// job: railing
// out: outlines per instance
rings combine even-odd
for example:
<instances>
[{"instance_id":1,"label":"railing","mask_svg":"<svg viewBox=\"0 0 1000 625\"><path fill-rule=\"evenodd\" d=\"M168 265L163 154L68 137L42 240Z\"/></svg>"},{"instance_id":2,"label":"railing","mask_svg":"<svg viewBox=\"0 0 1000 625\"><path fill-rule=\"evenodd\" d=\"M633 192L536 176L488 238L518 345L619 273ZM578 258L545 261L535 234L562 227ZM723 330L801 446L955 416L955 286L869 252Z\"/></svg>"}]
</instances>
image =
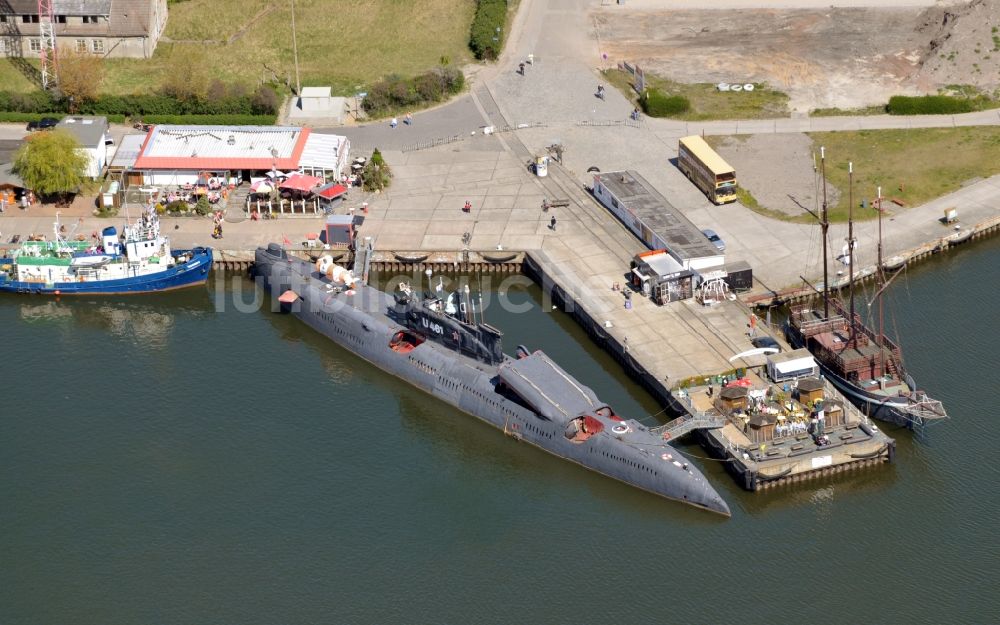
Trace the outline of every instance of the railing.
<instances>
[{"instance_id":1,"label":"railing","mask_svg":"<svg viewBox=\"0 0 1000 625\"><path fill-rule=\"evenodd\" d=\"M291 215L298 214L306 215L311 214L318 215L324 212L320 205L319 200L315 199L311 200L287 200L283 199L275 201L269 200L253 200L247 199L245 210L248 218L252 212L274 214L276 207L278 215L283 215L287 213Z\"/></svg>"},{"instance_id":2,"label":"railing","mask_svg":"<svg viewBox=\"0 0 1000 625\"><path fill-rule=\"evenodd\" d=\"M408 152L422 150L457 142L464 141L465 139L465 135L454 135L449 137L439 138L421 142L407 146L404 146L401 150L403 153Z\"/></svg>"},{"instance_id":3,"label":"railing","mask_svg":"<svg viewBox=\"0 0 1000 625\"><path fill-rule=\"evenodd\" d=\"M577 126L605 127L616 126L623 126L637 128L641 127L639 120L633 119L626 119L624 120L586 120L577 122Z\"/></svg>"}]
</instances>

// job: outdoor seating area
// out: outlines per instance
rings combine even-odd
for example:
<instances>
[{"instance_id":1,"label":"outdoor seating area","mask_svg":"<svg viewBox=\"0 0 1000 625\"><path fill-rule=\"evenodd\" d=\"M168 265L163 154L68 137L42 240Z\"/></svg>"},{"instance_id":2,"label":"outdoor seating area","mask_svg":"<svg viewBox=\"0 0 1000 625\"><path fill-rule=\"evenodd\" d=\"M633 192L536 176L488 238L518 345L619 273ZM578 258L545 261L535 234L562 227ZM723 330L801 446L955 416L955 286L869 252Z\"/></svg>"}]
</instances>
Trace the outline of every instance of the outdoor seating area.
<instances>
[{"instance_id":1,"label":"outdoor seating area","mask_svg":"<svg viewBox=\"0 0 1000 625\"><path fill-rule=\"evenodd\" d=\"M262 215L272 216L279 215L309 214L313 215L327 213L340 204L347 192L347 186L334 182L328 182L322 178L294 172L288 173L277 171L268 173L266 177L255 181L251 184L245 207L246 215L255 221Z\"/></svg>"},{"instance_id":2,"label":"outdoor seating area","mask_svg":"<svg viewBox=\"0 0 1000 625\"><path fill-rule=\"evenodd\" d=\"M144 206L153 205L160 214L166 213L179 214L198 212L196 208L200 200L204 197L212 208L221 208L237 184L237 180L205 171L195 183L186 182L177 184L155 185L126 188L125 193L125 201L129 204L136 204Z\"/></svg>"}]
</instances>

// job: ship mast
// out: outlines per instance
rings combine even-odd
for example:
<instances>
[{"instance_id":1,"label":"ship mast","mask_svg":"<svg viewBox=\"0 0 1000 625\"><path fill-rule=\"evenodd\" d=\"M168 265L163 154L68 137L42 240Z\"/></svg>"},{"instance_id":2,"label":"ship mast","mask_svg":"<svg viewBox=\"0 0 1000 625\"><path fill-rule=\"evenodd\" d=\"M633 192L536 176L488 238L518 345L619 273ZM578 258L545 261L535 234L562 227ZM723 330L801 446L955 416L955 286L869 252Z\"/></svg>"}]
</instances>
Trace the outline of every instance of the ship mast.
<instances>
[{"instance_id":1,"label":"ship mast","mask_svg":"<svg viewBox=\"0 0 1000 625\"><path fill-rule=\"evenodd\" d=\"M825 171L825 147L820 147L821 174L823 191L823 196L821 209L820 222L822 234L823 277L824 275L823 286L824 319L829 318L828 276L828 262L827 239L829 224L827 214L827 201Z\"/></svg>"},{"instance_id":2,"label":"ship mast","mask_svg":"<svg viewBox=\"0 0 1000 625\"><path fill-rule=\"evenodd\" d=\"M854 281L854 253L853 216L853 162L848 162L849 184L849 204L848 227L848 237L847 241L848 249L849 282L850 302L850 334L848 344L853 346L855 338L855 304Z\"/></svg>"},{"instance_id":3,"label":"ship mast","mask_svg":"<svg viewBox=\"0 0 1000 625\"><path fill-rule=\"evenodd\" d=\"M877 342L881 347L884 329L883 324L883 308L881 296L881 292L884 287L885 281L883 271L882 246L882 203L881 188L879 185L877 192L878 228L877 258L876 273L877 298L878 302L878 333Z\"/></svg>"}]
</instances>

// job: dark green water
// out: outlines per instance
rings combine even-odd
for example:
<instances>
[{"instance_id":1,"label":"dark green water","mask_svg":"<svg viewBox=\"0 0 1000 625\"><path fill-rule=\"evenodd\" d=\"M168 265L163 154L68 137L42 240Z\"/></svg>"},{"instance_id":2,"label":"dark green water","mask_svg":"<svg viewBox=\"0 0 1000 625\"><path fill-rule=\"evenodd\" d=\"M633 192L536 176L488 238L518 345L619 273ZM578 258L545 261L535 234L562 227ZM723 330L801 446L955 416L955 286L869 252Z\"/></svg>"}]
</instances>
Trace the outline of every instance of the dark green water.
<instances>
[{"instance_id":1,"label":"dark green water","mask_svg":"<svg viewBox=\"0 0 1000 625\"><path fill-rule=\"evenodd\" d=\"M715 462L697 461L734 509L729 521L650 496L549 457L384 375L287 316L234 310L231 280L188 292L123 300L0 299L4 389L0 415L0 624L403 623L987 623L1000 621L995 595L1000 583L998 468L995 442L1000 341L995 326L1000 278L1000 246L994 241L972 246L909 271L893 288L908 367L921 384L944 401L953 418L919 439L899 431L896 465L768 494L743 493ZM624 414L647 415L660 409L562 313L539 310L537 288L510 296L535 305L521 315L490 307L489 320L506 331L508 352L518 343L543 348Z\"/></svg>"}]
</instances>

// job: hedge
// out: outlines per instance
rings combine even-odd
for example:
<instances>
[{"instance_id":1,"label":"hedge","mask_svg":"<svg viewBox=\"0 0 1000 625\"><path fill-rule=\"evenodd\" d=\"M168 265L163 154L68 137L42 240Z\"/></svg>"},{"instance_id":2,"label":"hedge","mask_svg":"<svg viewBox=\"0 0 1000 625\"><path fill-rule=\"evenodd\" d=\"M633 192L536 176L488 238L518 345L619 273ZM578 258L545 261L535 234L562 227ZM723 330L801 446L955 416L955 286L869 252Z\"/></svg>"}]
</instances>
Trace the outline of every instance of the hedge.
<instances>
[{"instance_id":1,"label":"hedge","mask_svg":"<svg viewBox=\"0 0 1000 625\"><path fill-rule=\"evenodd\" d=\"M265 85L260 87L252 94L186 99L182 99L163 94L102 95L93 100L81 103L78 112L84 114L129 117L139 117L153 115L276 115L281 103L274 90ZM0 92L0 111L23 113L68 113L67 102L55 99L47 92L38 91L28 93Z\"/></svg>"},{"instance_id":2,"label":"hedge","mask_svg":"<svg viewBox=\"0 0 1000 625\"><path fill-rule=\"evenodd\" d=\"M195 125L256 125L261 126L274 125L277 115L149 115L142 118L143 123L154 124Z\"/></svg>"},{"instance_id":3,"label":"hedge","mask_svg":"<svg viewBox=\"0 0 1000 625\"><path fill-rule=\"evenodd\" d=\"M51 117L60 119L65 115L57 113L56 114L48 113L32 113L10 112L0 112L0 122L25 122L38 121L44 118Z\"/></svg>"},{"instance_id":4,"label":"hedge","mask_svg":"<svg viewBox=\"0 0 1000 625\"><path fill-rule=\"evenodd\" d=\"M417 76L407 79L397 75L393 75L381 80L370 86L362 105L368 114L374 116L383 116L410 108L440 101L450 94L458 93L464 88L465 80L464 75L459 69L450 67L440 67Z\"/></svg>"},{"instance_id":5,"label":"hedge","mask_svg":"<svg viewBox=\"0 0 1000 625\"><path fill-rule=\"evenodd\" d=\"M948 114L965 113L975 110L973 102L966 98L941 95L929 95L925 96L891 96L887 108L888 114L897 115L940 114Z\"/></svg>"},{"instance_id":6,"label":"hedge","mask_svg":"<svg viewBox=\"0 0 1000 625\"><path fill-rule=\"evenodd\" d=\"M23 122L38 121L44 118L51 117L62 119L65 115L61 113L31 113L9 112L0 112L0 123L5 122ZM124 123L127 118L123 115L105 115L110 123Z\"/></svg>"},{"instance_id":7,"label":"hedge","mask_svg":"<svg viewBox=\"0 0 1000 625\"><path fill-rule=\"evenodd\" d=\"M646 114L652 117L667 117L685 112L690 109L690 103L685 97L678 95L669 96L657 89L653 88L648 88L640 99L641 106Z\"/></svg>"},{"instance_id":8,"label":"hedge","mask_svg":"<svg viewBox=\"0 0 1000 625\"><path fill-rule=\"evenodd\" d=\"M506 22L507 6L507 0L479 0L471 29L470 46L477 59L494 60L498 57L503 44L505 34L503 28Z\"/></svg>"}]
</instances>

